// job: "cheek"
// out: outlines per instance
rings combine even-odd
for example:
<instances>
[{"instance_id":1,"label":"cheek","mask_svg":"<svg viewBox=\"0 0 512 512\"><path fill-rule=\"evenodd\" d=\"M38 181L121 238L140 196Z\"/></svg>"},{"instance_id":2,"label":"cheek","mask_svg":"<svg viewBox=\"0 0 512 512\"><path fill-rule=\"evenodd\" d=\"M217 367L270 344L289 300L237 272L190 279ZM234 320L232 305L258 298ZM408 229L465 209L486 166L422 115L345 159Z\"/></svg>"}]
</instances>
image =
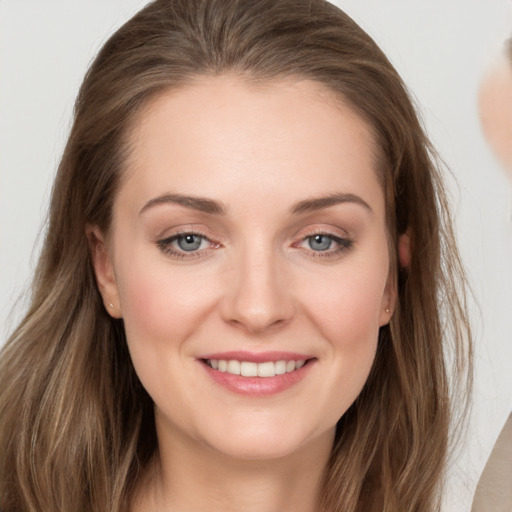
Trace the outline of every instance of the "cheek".
<instances>
[{"instance_id":1,"label":"cheek","mask_svg":"<svg viewBox=\"0 0 512 512\"><path fill-rule=\"evenodd\" d=\"M192 279L187 271L173 272L171 266L159 258L154 258L152 263L148 263L149 258L135 258L119 272L118 281L124 324L129 344L157 345L162 344L181 344L196 328L215 300L211 279L203 287L197 275Z\"/></svg>"},{"instance_id":2,"label":"cheek","mask_svg":"<svg viewBox=\"0 0 512 512\"><path fill-rule=\"evenodd\" d=\"M371 265L368 261L359 265L341 266L335 273L317 274L312 286L308 286L309 294L304 307L310 319L327 342L324 357L334 363L326 369L324 384L325 388L318 396L324 396L326 401L322 406L332 411L332 420L336 422L358 396L366 381L374 361L378 340L380 325L379 321L382 310L387 278L387 259L381 263Z\"/></svg>"},{"instance_id":3,"label":"cheek","mask_svg":"<svg viewBox=\"0 0 512 512\"><path fill-rule=\"evenodd\" d=\"M314 283L309 289L309 296L307 300L307 309L311 317L322 331L325 337L333 343L348 346L353 344L357 347L363 342L377 337L380 326L379 322L382 312L386 285L387 273L385 269L377 270L364 266L359 270L352 267L346 271L342 269L338 272L326 276L322 279L317 276Z\"/></svg>"},{"instance_id":4,"label":"cheek","mask_svg":"<svg viewBox=\"0 0 512 512\"><path fill-rule=\"evenodd\" d=\"M141 258L131 257L129 263L119 267L118 286L128 347L135 370L141 382L156 404L172 404L180 410L186 409L194 400L194 393L200 393L193 382L180 379L185 368L190 368L189 364L195 365L195 360L190 351L193 346L187 342L196 334L215 299L210 293L212 287L200 285L200 280L192 280L186 272L173 272L165 260L158 258Z\"/></svg>"},{"instance_id":5,"label":"cheek","mask_svg":"<svg viewBox=\"0 0 512 512\"><path fill-rule=\"evenodd\" d=\"M366 382L374 361L377 347L379 330L378 317L381 305L382 287L376 286L374 280L344 275L336 286L328 281L322 286L314 286L307 307L307 313L326 342L322 346L321 358L322 368L322 376L310 400L310 408L323 418L322 426L334 426L358 397Z\"/></svg>"}]
</instances>

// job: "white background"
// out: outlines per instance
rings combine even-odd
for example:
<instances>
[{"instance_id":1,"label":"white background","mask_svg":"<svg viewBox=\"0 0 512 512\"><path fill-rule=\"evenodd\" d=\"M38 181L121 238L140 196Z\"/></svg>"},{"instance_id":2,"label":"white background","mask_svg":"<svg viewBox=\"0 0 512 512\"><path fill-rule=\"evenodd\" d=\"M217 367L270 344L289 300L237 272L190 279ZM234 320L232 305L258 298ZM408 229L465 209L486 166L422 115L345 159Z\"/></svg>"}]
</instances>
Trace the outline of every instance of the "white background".
<instances>
[{"instance_id":1,"label":"white background","mask_svg":"<svg viewBox=\"0 0 512 512\"><path fill-rule=\"evenodd\" d=\"M511 184L486 145L479 127L476 104L478 85L483 74L505 38L512 34L512 0L337 0L338 4L375 38L402 75L416 99L430 135L456 178L450 182L460 244L478 306L472 305L472 317L477 345L476 385L473 412L467 438L451 470L444 512L469 512L474 486L494 441L512 406L512 202ZM69 129L73 100L88 64L108 36L146 2L139 0L80 0L0 0L0 344L4 342L26 305L25 291L37 257L52 179Z\"/></svg>"}]
</instances>

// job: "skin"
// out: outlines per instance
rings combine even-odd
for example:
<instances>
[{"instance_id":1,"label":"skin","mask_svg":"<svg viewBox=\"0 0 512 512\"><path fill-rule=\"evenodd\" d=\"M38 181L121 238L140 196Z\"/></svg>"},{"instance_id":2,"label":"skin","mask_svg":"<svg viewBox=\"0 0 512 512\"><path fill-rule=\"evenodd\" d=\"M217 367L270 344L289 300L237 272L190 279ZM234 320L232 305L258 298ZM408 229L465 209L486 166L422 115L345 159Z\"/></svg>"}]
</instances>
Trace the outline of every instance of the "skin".
<instances>
[{"instance_id":1,"label":"skin","mask_svg":"<svg viewBox=\"0 0 512 512\"><path fill-rule=\"evenodd\" d=\"M479 112L482 126L487 142L512 178L512 63L506 55L501 55L484 78L479 91Z\"/></svg>"},{"instance_id":2,"label":"skin","mask_svg":"<svg viewBox=\"0 0 512 512\"><path fill-rule=\"evenodd\" d=\"M361 392L375 356L379 327L390 321L397 291L390 272L384 196L375 171L377 154L369 126L321 85L308 81L283 81L257 86L230 75L205 79L155 98L135 124L131 138L132 152L114 207L113 221L108 235L93 226L89 233L98 285L109 313L124 320L130 353L139 378L154 401L159 448L152 473L139 491L133 510L228 511L315 511L320 481L332 447L336 423ZM199 359L206 354L235 350L300 352L312 357L307 373L297 384L279 393L256 397L237 394L214 382ZM205 198L221 203L226 211L221 215L161 199L170 193ZM204 235L199 250L184 254L176 240L162 244L158 242L183 232ZM294 212L298 203L334 194L344 194L345 201L308 211ZM319 251L311 237L321 233L332 237L328 251Z\"/></svg>"}]
</instances>

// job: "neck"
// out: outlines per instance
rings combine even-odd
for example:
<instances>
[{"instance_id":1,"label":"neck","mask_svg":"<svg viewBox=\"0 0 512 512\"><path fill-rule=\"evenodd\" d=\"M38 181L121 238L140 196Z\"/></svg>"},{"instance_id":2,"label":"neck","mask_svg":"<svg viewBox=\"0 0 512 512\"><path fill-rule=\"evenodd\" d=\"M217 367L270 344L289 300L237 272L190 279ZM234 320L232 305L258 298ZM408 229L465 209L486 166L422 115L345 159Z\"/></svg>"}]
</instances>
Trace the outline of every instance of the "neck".
<instances>
[{"instance_id":1,"label":"neck","mask_svg":"<svg viewBox=\"0 0 512 512\"><path fill-rule=\"evenodd\" d=\"M317 511L323 474L331 452L334 433L330 432L308 443L293 453L273 459L259 460L240 459L229 456L174 431L170 433L159 431L159 451L139 491L133 508L134 512L152 512L169 511L189 512L201 510L212 512L233 512L242 510L246 512L313 512Z\"/></svg>"}]
</instances>

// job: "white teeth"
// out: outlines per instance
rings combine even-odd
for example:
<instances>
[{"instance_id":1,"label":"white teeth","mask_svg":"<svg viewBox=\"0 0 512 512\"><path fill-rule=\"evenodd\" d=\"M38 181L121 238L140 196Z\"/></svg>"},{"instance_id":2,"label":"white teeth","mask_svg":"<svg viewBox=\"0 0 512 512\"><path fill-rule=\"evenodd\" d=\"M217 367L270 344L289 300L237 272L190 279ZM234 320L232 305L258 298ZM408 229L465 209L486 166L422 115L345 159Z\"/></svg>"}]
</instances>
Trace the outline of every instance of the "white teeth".
<instances>
[{"instance_id":1,"label":"white teeth","mask_svg":"<svg viewBox=\"0 0 512 512\"><path fill-rule=\"evenodd\" d=\"M287 373L286 372L286 361L282 360L275 362L275 374L279 375Z\"/></svg>"},{"instance_id":2,"label":"white teeth","mask_svg":"<svg viewBox=\"0 0 512 512\"><path fill-rule=\"evenodd\" d=\"M239 361L235 360L229 360L227 364L227 372L231 374L238 375L240 375L241 371L241 365Z\"/></svg>"},{"instance_id":3,"label":"white teeth","mask_svg":"<svg viewBox=\"0 0 512 512\"><path fill-rule=\"evenodd\" d=\"M240 369L241 367L241 375L245 377L253 377L257 376L258 372L257 368L258 364L257 363L249 362L241 362Z\"/></svg>"},{"instance_id":4,"label":"white teeth","mask_svg":"<svg viewBox=\"0 0 512 512\"><path fill-rule=\"evenodd\" d=\"M212 359L206 361L212 368L221 372L226 372L235 375L241 375L245 377L272 377L292 372L304 366L306 360L289 361L283 360L272 362L267 362L259 363L234 360L218 360Z\"/></svg>"},{"instance_id":5,"label":"white teeth","mask_svg":"<svg viewBox=\"0 0 512 512\"><path fill-rule=\"evenodd\" d=\"M260 377L271 377L275 376L275 363L271 362L267 362L265 363L261 363L257 365L257 375Z\"/></svg>"}]
</instances>

